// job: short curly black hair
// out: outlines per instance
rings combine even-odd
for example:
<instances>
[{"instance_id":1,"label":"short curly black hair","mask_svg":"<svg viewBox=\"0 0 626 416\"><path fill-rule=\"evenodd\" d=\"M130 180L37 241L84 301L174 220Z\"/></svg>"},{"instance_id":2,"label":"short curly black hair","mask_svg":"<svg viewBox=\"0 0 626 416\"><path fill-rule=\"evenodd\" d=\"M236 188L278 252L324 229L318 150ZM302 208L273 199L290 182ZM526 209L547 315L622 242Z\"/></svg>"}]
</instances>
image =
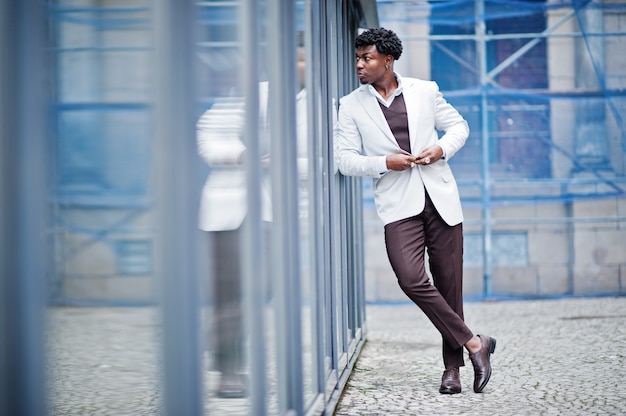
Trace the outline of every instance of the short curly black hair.
<instances>
[{"instance_id":1,"label":"short curly black hair","mask_svg":"<svg viewBox=\"0 0 626 416\"><path fill-rule=\"evenodd\" d=\"M394 31L382 28L371 28L365 31L356 37L354 44L355 48L368 47L366 46L375 45L379 53L386 55L391 55L396 60L398 60L402 53L402 43Z\"/></svg>"}]
</instances>

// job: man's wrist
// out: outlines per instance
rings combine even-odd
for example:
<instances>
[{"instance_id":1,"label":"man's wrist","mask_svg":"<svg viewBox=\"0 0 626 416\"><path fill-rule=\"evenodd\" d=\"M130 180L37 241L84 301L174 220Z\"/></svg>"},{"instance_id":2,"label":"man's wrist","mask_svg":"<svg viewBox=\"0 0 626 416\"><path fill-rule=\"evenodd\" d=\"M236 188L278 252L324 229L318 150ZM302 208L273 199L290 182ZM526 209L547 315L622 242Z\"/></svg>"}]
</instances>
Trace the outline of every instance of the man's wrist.
<instances>
[{"instance_id":1,"label":"man's wrist","mask_svg":"<svg viewBox=\"0 0 626 416\"><path fill-rule=\"evenodd\" d=\"M439 143L435 143L441 148L442 152L441 160L442 159L446 159L447 156L445 148Z\"/></svg>"}]
</instances>

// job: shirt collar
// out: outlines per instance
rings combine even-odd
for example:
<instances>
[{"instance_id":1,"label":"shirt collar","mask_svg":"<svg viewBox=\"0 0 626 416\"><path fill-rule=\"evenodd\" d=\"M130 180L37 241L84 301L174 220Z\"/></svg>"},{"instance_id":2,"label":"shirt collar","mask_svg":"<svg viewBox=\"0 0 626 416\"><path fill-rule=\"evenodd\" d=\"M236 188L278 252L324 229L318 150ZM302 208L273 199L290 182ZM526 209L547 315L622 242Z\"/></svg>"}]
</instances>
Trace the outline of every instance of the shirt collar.
<instances>
[{"instance_id":1,"label":"shirt collar","mask_svg":"<svg viewBox=\"0 0 626 416\"><path fill-rule=\"evenodd\" d=\"M398 84L397 88L394 92L386 102L382 97L371 84L368 84L368 88L369 92L381 102L387 106L389 106L395 97L399 96L403 91L403 84L402 77L396 72L393 72Z\"/></svg>"}]
</instances>

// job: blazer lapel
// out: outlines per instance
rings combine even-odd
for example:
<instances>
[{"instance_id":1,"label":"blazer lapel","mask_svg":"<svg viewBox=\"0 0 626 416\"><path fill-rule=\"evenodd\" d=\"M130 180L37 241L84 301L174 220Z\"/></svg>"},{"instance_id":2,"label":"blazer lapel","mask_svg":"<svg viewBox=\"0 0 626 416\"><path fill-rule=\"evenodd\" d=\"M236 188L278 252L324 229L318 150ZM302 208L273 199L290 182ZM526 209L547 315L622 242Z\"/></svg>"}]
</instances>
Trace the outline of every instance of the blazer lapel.
<instances>
[{"instance_id":1,"label":"blazer lapel","mask_svg":"<svg viewBox=\"0 0 626 416\"><path fill-rule=\"evenodd\" d=\"M403 94L406 107L408 122L409 133L411 149L413 154L416 155L420 152L421 146L418 147L416 142L417 140L418 122L420 115L419 109L420 105L419 100L419 94L415 91L413 83L408 78L403 78L404 85L403 86Z\"/></svg>"},{"instance_id":2,"label":"blazer lapel","mask_svg":"<svg viewBox=\"0 0 626 416\"><path fill-rule=\"evenodd\" d=\"M393 141L397 145L396 140L380 108L378 101L367 89L367 85L360 88L357 98L363 107L366 113L389 140Z\"/></svg>"}]
</instances>

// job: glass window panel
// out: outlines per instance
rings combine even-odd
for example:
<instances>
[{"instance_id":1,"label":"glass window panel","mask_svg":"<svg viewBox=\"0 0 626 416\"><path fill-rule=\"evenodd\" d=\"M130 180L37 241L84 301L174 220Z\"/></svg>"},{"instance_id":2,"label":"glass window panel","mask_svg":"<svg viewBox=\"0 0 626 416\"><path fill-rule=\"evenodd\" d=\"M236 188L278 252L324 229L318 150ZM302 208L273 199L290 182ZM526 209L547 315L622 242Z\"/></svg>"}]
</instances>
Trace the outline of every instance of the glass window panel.
<instances>
[{"instance_id":1,"label":"glass window panel","mask_svg":"<svg viewBox=\"0 0 626 416\"><path fill-rule=\"evenodd\" d=\"M85 194L105 196L143 196L148 192L149 168L150 157L149 150L149 130L150 117L146 111L130 109L115 111L102 107L88 110L62 111L58 112L58 176L57 191L63 195L78 195Z\"/></svg>"},{"instance_id":2,"label":"glass window panel","mask_svg":"<svg viewBox=\"0 0 626 416\"><path fill-rule=\"evenodd\" d=\"M260 116L245 113L245 94L242 78L244 59L242 45L239 40L240 8L246 6L237 1L198 2L197 17L199 26L195 58L197 67L196 94L198 101L197 141L199 158L203 161L204 184L201 191L198 226L202 232L207 256L206 282L207 286L207 297L203 310L203 332L205 336L206 377L205 407L209 413L242 415L250 413L251 376L249 366L250 353L263 353L249 350L250 339L246 327L246 315L251 304L245 302L246 290L246 227L252 227L247 199L251 184L246 181L246 158L258 157L247 150L246 124L254 120L258 123ZM257 279L265 280L267 272L259 267ZM266 299L271 296L271 288L267 287ZM264 245L257 250L264 251L268 248Z\"/></svg>"},{"instance_id":3,"label":"glass window panel","mask_svg":"<svg viewBox=\"0 0 626 416\"><path fill-rule=\"evenodd\" d=\"M145 210L150 181L152 119L147 101L151 94L150 61L151 37L148 6L145 1L124 2L79 0L52 2L46 8L50 30L47 40L51 66L52 115L51 146L56 159L52 209L51 239L54 275L51 282L48 337L49 405L51 414L105 413L136 414L140 412L159 413L159 310L154 307L154 225Z\"/></svg>"}]
</instances>

